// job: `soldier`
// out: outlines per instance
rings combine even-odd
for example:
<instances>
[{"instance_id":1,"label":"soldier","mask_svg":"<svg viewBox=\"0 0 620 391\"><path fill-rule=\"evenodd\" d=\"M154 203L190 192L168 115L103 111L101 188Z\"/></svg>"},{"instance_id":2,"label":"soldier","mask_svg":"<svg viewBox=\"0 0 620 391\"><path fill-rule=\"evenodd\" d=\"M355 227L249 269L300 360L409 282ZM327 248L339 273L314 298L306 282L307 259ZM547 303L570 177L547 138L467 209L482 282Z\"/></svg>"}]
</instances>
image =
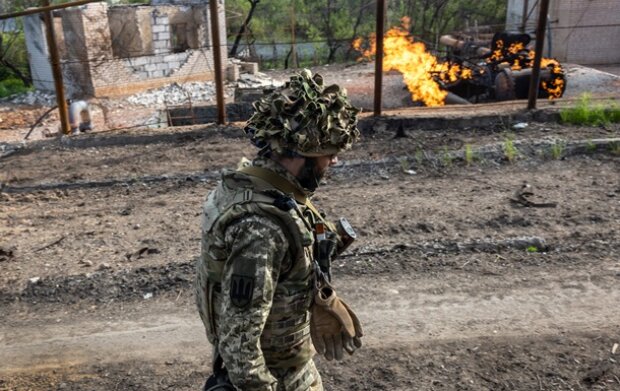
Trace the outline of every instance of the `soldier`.
<instances>
[{"instance_id":1,"label":"soldier","mask_svg":"<svg viewBox=\"0 0 620 391\"><path fill-rule=\"evenodd\" d=\"M323 390L321 380L312 359L315 349L329 360L342 358L344 350L351 353L361 346L362 331L358 320L348 306L336 296L328 281L329 261L348 244L354 235L345 222L337 227L324 219L309 200L329 167L337 162L337 153L350 147L360 136L356 125L358 109L351 106L344 91L336 85L324 86L321 76L305 70L291 78L284 86L264 95L254 106L255 112L243 130L259 149L257 158L235 171L225 171L215 189L208 196L204 206L201 256L197 264L196 298L200 316L205 326L208 339L214 346L214 375L207 380L204 390L283 391Z\"/></svg>"}]
</instances>

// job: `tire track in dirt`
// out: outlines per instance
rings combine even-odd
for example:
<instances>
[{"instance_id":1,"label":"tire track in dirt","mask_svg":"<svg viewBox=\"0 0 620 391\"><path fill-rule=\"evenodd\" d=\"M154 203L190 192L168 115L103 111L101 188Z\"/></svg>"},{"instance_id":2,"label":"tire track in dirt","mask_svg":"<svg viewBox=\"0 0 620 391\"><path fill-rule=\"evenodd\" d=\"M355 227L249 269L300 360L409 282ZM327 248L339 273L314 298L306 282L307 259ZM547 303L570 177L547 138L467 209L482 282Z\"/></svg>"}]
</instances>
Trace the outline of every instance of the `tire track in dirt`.
<instances>
[{"instance_id":1,"label":"tire track in dirt","mask_svg":"<svg viewBox=\"0 0 620 391\"><path fill-rule=\"evenodd\" d=\"M462 276L416 279L405 276L392 276L377 278L341 278L338 282L339 291L356 310L364 323L366 345L369 349L414 348L417 344L450 340L465 340L481 337L524 337L547 338L563 333L568 335L609 328L611 324L620 324L620 313L616 310L620 298L620 290L613 289L613 280L592 282L588 274L559 275L540 273L516 276L487 278L482 285L479 280L468 283ZM21 320L12 320L0 327L0 374L74 365L117 363L131 360L158 361L193 358L203 360L209 357L209 348L202 326L190 300L185 300L182 306L172 300L162 300L144 305L123 317L107 315L105 319L96 319L83 315L73 322L57 322L58 312ZM520 279L529 279L535 287L518 285Z\"/></svg>"}]
</instances>

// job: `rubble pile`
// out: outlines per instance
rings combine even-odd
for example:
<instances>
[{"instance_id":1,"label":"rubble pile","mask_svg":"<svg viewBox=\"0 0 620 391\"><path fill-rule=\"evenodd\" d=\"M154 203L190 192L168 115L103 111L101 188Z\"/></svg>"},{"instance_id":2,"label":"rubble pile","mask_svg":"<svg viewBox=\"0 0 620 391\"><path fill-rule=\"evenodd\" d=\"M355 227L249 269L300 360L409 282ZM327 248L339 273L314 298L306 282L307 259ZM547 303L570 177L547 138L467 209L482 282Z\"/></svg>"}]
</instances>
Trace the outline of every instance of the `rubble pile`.
<instances>
[{"instance_id":1,"label":"rubble pile","mask_svg":"<svg viewBox=\"0 0 620 391\"><path fill-rule=\"evenodd\" d=\"M216 98L215 85L213 81L206 82L174 83L164 87L153 89L137 94L131 96L125 99L127 103L135 105L140 105L145 107L171 105L178 105L190 103L214 101ZM242 74L236 83L228 83L225 87L225 98L233 97L235 88L253 88L278 86L282 84L262 73L253 74Z\"/></svg>"},{"instance_id":2,"label":"rubble pile","mask_svg":"<svg viewBox=\"0 0 620 391\"><path fill-rule=\"evenodd\" d=\"M147 107L152 106L177 105L192 102L203 101L207 101L215 99L215 86L213 82L193 82L180 84L175 83L156 89L151 89L141 93L135 94L125 99L128 104L139 105Z\"/></svg>"},{"instance_id":3,"label":"rubble pile","mask_svg":"<svg viewBox=\"0 0 620 391\"><path fill-rule=\"evenodd\" d=\"M206 82L174 83L167 86L142 92L117 101L117 105L122 105L123 101L130 104L147 107L154 106L175 105L184 104L190 102L206 102L215 100L215 84L211 81ZM231 97L234 95L235 88L255 88L280 86L282 83L269 77L265 74L259 72L255 74L241 74L237 82L229 83L225 86L225 97ZM12 96L1 101L7 102L18 105L39 106L50 107L56 104L55 94L36 90L25 93Z\"/></svg>"},{"instance_id":4,"label":"rubble pile","mask_svg":"<svg viewBox=\"0 0 620 391\"><path fill-rule=\"evenodd\" d=\"M39 106L51 107L56 104L56 97L54 93L49 93L37 90L33 90L25 93L13 95L3 100L3 101L18 105Z\"/></svg>"}]
</instances>

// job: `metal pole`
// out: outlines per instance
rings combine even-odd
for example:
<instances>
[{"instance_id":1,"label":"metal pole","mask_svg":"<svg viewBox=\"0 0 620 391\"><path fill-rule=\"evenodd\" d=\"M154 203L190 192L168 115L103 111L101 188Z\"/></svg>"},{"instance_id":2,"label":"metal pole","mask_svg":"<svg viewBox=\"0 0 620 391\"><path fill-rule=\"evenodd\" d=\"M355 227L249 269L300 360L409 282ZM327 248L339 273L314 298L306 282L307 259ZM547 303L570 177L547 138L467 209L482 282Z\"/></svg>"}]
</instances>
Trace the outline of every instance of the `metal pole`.
<instances>
[{"instance_id":1,"label":"metal pole","mask_svg":"<svg viewBox=\"0 0 620 391\"><path fill-rule=\"evenodd\" d=\"M70 126L68 117L67 104L65 97L62 72L60 64L60 58L56 41L53 20L52 12L48 10L43 12L44 20L46 28L46 33L47 43L50 59L54 81L56 97L60 116L61 128L62 133L68 134L70 130ZM49 0L43 0L44 6L49 6Z\"/></svg>"},{"instance_id":2,"label":"metal pole","mask_svg":"<svg viewBox=\"0 0 620 391\"><path fill-rule=\"evenodd\" d=\"M374 102L374 116L381 116L382 100L382 83L383 61L383 45L384 31L385 9L386 5L385 0L377 0L376 38L376 48L375 71Z\"/></svg>"},{"instance_id":3,"label":"metal pole","mask_svg":"<svg viewBox=\"0 0 620 391\"><path fill-rule=\"evenodd\" d=\"M528 110L536 109L536 101L538 94L538 88L540 80L540 68L545 37L545 30L547 22L547 17L549 5L549 0L542 0L540 4L540 8L536 33L536 37L535 54L532 75L530 81L528 100Z\"/></svg>"},{"instance_id":4,"label":"metal pole","mask_svg":"<svg viewBox=\"0 0 620 391\"><path fill-rule=\"evenodd\" d=\"M292 41L291 48L291 63L292 67L296 68L299 66L298 64L296 52L296 44L295 27L296 23L295 14L295 4L296 3L292 2L291 19L291 43Z\"/></svg>"},{"instance_id":5,"label":"metal pole","mask_svg":"<svg viewBox=\"0 0 620 391\"><path fill-rule=\"evenodd\" d=\"M42 7L36 8L31 8L27 10L9 14L0 15L0 20L7 19L39 13L46 11L51 11L59 9L62 9L74 6L84 5L89 3L100 2L104 0L79 0L73 2L53 5L49 5L49 2L46 2L47 5Z\"/></svg>"},{"instance_id":6,"label":"metal pole","mask_svg":"<svg viewBox=\"0 0 620 391\"><path fill-rule=\"evenodd\" d=\"M216 90L216 97L218 112L218 124L225 124L226 118L223 83L222 70L221 49L221 45L219 29L219 25L218 2L221 0L209 0L209 6L211 17L211 27L213 47L214 67Z\"/></svg>"},{"instance_id":7,"label":"metal pole","mask_svg":"<svg viewBox=\"0 0 620 391\"><path fill-rule=\"evenodd\" d=\"M524 2L522 17L521 32L524 33L526 32L526 26L528 18L528 14L529 2L528 0L523 0Z\"/></svg>"}]
</instances>

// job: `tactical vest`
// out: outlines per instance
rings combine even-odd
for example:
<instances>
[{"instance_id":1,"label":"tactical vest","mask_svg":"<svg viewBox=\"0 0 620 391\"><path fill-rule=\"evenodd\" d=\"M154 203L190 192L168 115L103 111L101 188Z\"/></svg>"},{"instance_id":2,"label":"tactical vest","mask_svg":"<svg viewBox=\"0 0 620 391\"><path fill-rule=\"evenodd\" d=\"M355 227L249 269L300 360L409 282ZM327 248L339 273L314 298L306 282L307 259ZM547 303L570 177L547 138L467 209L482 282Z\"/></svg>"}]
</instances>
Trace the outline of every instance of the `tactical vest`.
<instances>
[{"instance_id":1,"label":"tactical vest","mask_svg":"<svg viewBox=\"0 0 620 391\"><path fill-rule=\"evenodd\" d=\"M218 324L217 301L222 300L221 285L224 264L228 256L224 239L224 231L234 221L249 214L254 215L265 216L277 222L288 237L289 251L283 264L273 298L272 307L261 337L261 345L268 367L277 369L305 365L312 355L311 343L309 339L309 310L312 300L314 274L312 257L313 235L311 217L303 214L312 213L264 180L237 171L225 173L214 191L210 193L205 203L202 227L202 248L201 259L198 264L197 299L200 314L207 330L207 337L211 343L217 346Z\"/></svg>"}]
</instances>

